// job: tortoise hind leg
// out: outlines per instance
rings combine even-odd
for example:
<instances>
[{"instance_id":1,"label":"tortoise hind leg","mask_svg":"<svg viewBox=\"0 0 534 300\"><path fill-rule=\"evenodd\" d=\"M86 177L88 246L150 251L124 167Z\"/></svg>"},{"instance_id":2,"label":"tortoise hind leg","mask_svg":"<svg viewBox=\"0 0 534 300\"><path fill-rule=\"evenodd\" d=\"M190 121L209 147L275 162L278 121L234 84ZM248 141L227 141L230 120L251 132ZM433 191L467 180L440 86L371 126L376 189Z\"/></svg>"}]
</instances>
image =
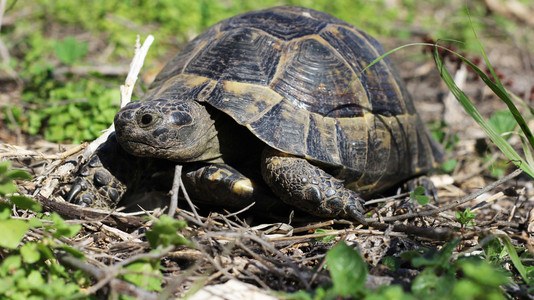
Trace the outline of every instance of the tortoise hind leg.
<instances>
[{"instance_id":1,"label":"tortoise hind leg","mask_svg":"<svg viewBox=\"0 0 534 300\"><path fill-rule=\"evenodd\" d=\"M268 149L264 152L262 164L262 172L263 178L276 195L288 204L295 206L311 214L322 217L349 217L363 224L366 223L362 213L363 209L361 205L363 201L357 193L344 187L342 181L335 178L321 169L311 164L305 159L287 155L272 149Z\"/></svg>"}]
</instances>

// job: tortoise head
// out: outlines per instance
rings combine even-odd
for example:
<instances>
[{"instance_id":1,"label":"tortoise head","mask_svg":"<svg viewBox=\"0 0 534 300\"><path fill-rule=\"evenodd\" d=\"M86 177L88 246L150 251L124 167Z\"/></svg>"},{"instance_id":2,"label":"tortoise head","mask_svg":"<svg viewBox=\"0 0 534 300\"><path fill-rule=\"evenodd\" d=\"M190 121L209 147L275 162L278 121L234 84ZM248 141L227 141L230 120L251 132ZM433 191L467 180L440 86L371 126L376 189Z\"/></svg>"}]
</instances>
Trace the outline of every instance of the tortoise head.
<instances>
[{"instance_id":1,"label":"tortoise head","mask_svg":"<svg viewBox=\"0 0 534 300\"><path fill-rule=\"evenodd\" d=\"M210 115L204 106L192 100L175 100L158 99L132 102L121 109L116 115L114 121L117 139L124 149L134 155L144 157L151 157L167 159L179 162L188 162L214 160L220 156L216 129Z\"/></svg>"}]
</instances>

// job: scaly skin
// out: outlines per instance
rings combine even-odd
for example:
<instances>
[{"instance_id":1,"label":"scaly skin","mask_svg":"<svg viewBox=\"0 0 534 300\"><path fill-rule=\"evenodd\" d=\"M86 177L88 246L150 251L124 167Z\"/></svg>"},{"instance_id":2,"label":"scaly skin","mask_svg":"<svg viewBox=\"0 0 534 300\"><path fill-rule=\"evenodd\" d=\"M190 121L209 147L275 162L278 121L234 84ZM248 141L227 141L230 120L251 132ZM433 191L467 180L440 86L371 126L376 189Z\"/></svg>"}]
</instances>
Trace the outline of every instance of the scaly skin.
<instances>
[{"instance_id":1,"label":"scaly skin","mask_svg":"<svg viewBox=\"0 0 534 300\"><path fill-rule=\"evenodd\" d=\"M232 207L243 207L255 201L259 207L267 209L277 202L268 191L261 188L262 184L256 184L237 170L223 163L215 162L203 162L204 158L220 157L218 133L209 121L210 116L198 103L191 101L170 101L183 113L187 111L195 116L185 125L171 118L173 114L168 111L159 111L167 107L165 101L159 100L154 102L135 103L122 109L116 118L117 138L113 136L101 147L87 165L83 166L67 198L72 202L90 207L113 208L127 191L148 185L152 173L171 168L177 163L186 165L183 179L192 198L213 202L217 205ZM258 165L262 165L262 175L264 180L276 195L286 203L318 217L348 217L365 224L362 212L361 199L357 193L344 187L343 182L304 159L290 156L268 148ZM155 132L159 132L163 127L168 135L167 143L172 146L193 142L187 157L201 158L199 162L193 161L178 161L174 163L164 159L173 158L181 150L170 147L149 151L143 149ZM184 126L197 128L192 130L186 128L189 135L179 134ZM146 115L150 115L155 122L143 123ZM122 144L139 147L124 151ZM207 137L201 141L197 140L193 136ZM149 147L159 147L154 141ZM144 156L154 155L154 157L138 157L133 154ZM126 118L136 114L137 118ZM171 135L171 131L178 132ZM180 142L174 140L181 138Z\"/></svg>"},{"instance_id":2,"label":"scaly skin","mask_svg":"<svg viewBox=\"0 0 534 300\"><path fill-rule=\"evenodd\" d=\"M106 209L114 208L126 191L125 177L130 173L127 169L133 169L132 165L136 165L137 158L125 152L118 144L113 133L108 139L89 159L87 163L81 166L70 190L66 197L66 200L82 206Z\"/></svg>"},{"instance_id":3,"label":"scaly skin","mask_svg":"<svg viewBox=\"0 0 534 300\"><path fill-rule=\"evenodd\" d=\"M344 187L342 181L335 178L321 169L313 165L305 159L287 155L271 149L267 149L264 154L264 161L262 167L262 174L265 181L274 192L278 196L286 203L299 208L313 215L323 217L346 217L354 219L362 224L366 223L362 214L363 210L361 203L365 202L357 193Z\"/></svg>"}]
</instances>

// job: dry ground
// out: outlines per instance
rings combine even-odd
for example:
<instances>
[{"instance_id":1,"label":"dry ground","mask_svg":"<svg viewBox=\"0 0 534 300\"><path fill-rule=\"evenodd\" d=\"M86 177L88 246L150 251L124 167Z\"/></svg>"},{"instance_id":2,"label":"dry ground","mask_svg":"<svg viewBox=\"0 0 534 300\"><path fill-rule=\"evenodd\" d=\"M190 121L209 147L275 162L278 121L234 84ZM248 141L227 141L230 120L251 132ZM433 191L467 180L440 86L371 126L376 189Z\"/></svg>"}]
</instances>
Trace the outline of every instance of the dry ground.
<instances>
[{"instance_id":1,"label":"dry ground","mask_svg":"<svg viewBox=\"0 0 534 300\"><path fill-rule=\"evenodd\" d=\"M343 239L361 251L369 266L370 276L367 284L371 287L381 284L398 283L406 285L419 273L414 269L402 269L394 273L379 263L384 256L398 255L402 251L425 247L439 246L456 236L462 239L459 251L479 251L480 237L488 233L508 235L517 246L525 247L533 254L534 215L533 186L530 178L520 175L487 187L498 180L490 176L490 165L477 151L476 146L489 143L477 125L467 117L454 101L448 101L449 94L441 80L429 56L427 62L404 61L400 52L395 59L421 114L425 120L444 120L450 125L445 129L449 135L458 135L459 141L448 155L458 160L457 168L449 174L436 174L433 178L438 188L439 202L422 207L413 203L406 194L402 193L367 206L371 218L378 218L384 227L366 227L343 220L320 220L265 224L261 226L244 214L202 211L197 219L182 201L175 217L188 221L187 236L195 243L196 248L170 248L160 256L171 295L182 296L194 285L200 283L204 286L232 282L234 291L243 288L233 280L259 287L258 294L270 289L287 292L313 288L330 281L327 271L320 267L324 262L325 253L338 241ZM33 182L20 184L22 191L37 198L47 209L58 211L68 217L83 220L83 231L76 237L65 242L82 250L87 256L86 265L75 265L80 269L91 265L107 273L116 271L116 263L146 254L149 248L143 237L143 229L151 224L138 215L101 212L78 208L60 201L61 190L55 189L49 194L39 194L56 169L50 167L63 164L66 160L76 158L77 152L67 158L55 156L72 146L51 144L34 138L29 139L0 125L1 156L11 159L37 176ZM485 41L489 58L503 76L511 91L532 102L534 60L530 58L531 53L514 45L503 45L497 40ZM504 105L491 94L481 81L468 72L464 87L487 117L498 109L503 109ZM475 224L461 230L454 214L467 208L477 212ZM133 287L124 285L104 277L96 286L110 284L112 290L153 297ZM4 91L1 102L16 94L11 82L3 82L0 86ZM317 238L327 235L314 233L316 229L329 230L328 235L335 235L334 241L322 242ZM489 145L489 152L494 154L496 160L504 159L494 147ZM519 288L510 292L517 297L525 297ZM506 173L511 174L515 167L509 162ZM254 288L246 286L246 293L254 293ZM230 293L221 287L214 292ZM148 213L155 215L164 213L156 210ZM511 138L518 148L519 139ZM94 285L90 291L97 291Z\"/></svg>"}]
</instances>

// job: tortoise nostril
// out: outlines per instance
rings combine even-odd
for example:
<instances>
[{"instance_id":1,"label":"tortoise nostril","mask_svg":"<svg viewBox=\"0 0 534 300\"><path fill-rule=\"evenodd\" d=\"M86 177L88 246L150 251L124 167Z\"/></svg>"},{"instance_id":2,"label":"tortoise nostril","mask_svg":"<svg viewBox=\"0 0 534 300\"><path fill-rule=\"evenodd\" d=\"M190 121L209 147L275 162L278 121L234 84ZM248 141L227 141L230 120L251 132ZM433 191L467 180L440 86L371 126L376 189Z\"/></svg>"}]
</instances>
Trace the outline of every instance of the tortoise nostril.
<instances>
[{"instance_id":1,"label":"tortoise nostril","mask_svg":"<svg viewBox=\"0 0 534 300\"><path fill-rule=\"evenodd\" d=\"M150 125L153 121L153 116L149 114L144 114L141 118L141 124L144 125Z\"/></svg>"}]
</instances>

